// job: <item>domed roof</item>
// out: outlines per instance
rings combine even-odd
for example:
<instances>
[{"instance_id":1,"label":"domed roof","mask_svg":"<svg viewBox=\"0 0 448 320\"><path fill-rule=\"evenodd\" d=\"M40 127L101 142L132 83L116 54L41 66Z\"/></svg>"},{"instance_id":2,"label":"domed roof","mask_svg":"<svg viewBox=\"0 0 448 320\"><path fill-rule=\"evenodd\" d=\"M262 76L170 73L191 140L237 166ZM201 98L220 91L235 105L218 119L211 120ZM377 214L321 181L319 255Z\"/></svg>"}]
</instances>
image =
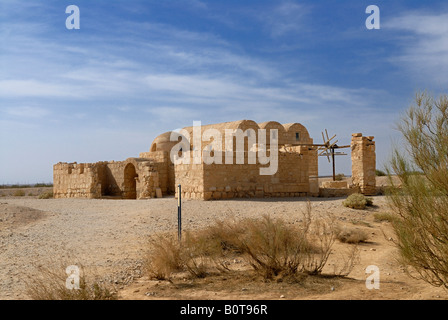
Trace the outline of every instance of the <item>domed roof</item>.
<instances>
[{"instance_id":1,"label":"domed roof","mask_svg":"<svg viewBox=\"0 0 448 320\"><path fill-rule=\"evenodd\" d=\"M311 139L308 131L302 124L298 123L289 123L283 125L286 131L286 135L287 137L288 143L296 143L298 139L301 143L311 143ZM299 134L299 136L296 135Z\"/></svg>"},{"instance_id":2,"label":"domed roof","mask_svg":"<svg viewBox=\"0 0 448 320\"><path fill-rule=\"evenodd\" d=\"M171 139L170 139L172 131L168 131L156 137L153 141L150 148L150 152L159 151L165 151L170 152L173 146L177 144L178 143L177 139L176 141L171 141Z\"/></svg>"}]
</instances>

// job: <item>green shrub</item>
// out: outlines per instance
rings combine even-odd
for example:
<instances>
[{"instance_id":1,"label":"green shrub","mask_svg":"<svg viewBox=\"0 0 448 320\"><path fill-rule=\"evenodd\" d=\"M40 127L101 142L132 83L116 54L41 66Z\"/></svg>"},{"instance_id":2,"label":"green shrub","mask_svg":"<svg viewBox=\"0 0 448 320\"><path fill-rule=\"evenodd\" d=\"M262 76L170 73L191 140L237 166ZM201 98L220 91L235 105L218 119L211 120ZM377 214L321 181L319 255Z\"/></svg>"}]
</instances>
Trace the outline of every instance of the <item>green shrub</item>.
<instances>
[{"instance_id":1,"label":"green shrub","mask_svg":"<svg viewBox=\"0 0 448 320\"><path fill-rule=\"evenodd\" d=\"M400 182L396 183L390 178L392 186L388 194L390 202L396 218L391 222L397 237L397 243L402 264L406 266L409 271L409 275L419 278L435 286L442 286L448 290L448 171L447 167L448 159L448 95L443 95L436 99L424 92L416 94L415 105L408 110L399 123L398 128L404 139L404 149L395 149L388 171L397 177Z\"/></svg>"},{"instance_id":2,"label":"green shrub","mask_svg":"<svg viewBox=\"0 0 448 320\"><path fill-rule=\"evenodd\" d=\"M371 198L366 197L362 194L357 193L353 194L352 194L345 199L342 204L346 207L352 208L355 209L360 209L360 210L364 209L368 206L372 206L373 204L373 199Z\"/></svg>"}]
</instances>

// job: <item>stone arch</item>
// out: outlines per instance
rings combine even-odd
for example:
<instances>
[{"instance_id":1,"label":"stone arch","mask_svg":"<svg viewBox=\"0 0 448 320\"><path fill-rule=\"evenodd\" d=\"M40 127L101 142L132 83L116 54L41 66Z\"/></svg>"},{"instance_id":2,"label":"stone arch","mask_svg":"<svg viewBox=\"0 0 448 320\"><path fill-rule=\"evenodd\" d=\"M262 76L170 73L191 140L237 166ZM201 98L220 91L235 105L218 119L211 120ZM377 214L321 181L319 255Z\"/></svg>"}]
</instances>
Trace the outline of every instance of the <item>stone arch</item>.
<instances>
[{"instance_id":1,"label":"stone arch","mask_svg":"<svg viewBox=\"0 0 448 320\"><path fill-rule=\"evenodd\" d=\"M136 179L138 176L135 165L130 162L125 166L124 171L124 180L122 194L123 192L123 198L128 199L137 199L137 183Z\"/></svg>"}]
</instances>

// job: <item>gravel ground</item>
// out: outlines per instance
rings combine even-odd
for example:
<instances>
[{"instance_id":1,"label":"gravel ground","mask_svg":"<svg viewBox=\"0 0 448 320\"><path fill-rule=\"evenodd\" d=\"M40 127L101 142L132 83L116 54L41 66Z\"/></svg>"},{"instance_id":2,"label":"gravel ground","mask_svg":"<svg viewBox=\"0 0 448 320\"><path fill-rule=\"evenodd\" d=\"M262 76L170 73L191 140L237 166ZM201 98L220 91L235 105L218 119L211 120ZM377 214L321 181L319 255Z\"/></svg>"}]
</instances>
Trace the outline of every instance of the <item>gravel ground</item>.
<instances>
[{"instance_id":1,"label":"gravel ground","mask_svg":"<svg viewBox=\"0 0 448 320\"><path fill-rule=\"evenodd\" d=\"M71 265L78 261L86 268L92 268L104 277L105 281L113 282L120 288L141 275L141 269L147 246L148 236L160 231L177 231L177 201L173 198L142 200L37 199L12 197L5 197L0 200L0 299L28 299L25 288L25 279L36 274L35 264L44 266L54 263ZM183 229L195 229L211 223L217 219L253 217L268 213L274 217L281 217L292 222L301 218L301 208L305 207L306 199L290 199L277 199L210 201L201 201L189 200L182 203L182 221ZM340 219L350 219L355 216L360 217L360 213L343 207L339 198L328 199L312 198L314 213L322 213L330 211L342 214ZM385 200L381 197L377 197L376 202Z\"/></svg>"}]
</instances>

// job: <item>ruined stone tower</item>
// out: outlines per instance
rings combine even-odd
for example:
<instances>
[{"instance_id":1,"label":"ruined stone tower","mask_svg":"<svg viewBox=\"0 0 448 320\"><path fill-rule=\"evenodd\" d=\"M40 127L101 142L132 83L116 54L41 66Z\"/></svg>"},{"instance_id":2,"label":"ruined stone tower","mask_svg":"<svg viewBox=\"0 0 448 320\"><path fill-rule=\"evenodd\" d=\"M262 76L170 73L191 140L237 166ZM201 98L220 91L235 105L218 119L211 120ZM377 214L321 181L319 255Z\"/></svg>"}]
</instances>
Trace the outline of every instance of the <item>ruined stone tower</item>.
<instances>
[{"instance_id":1,"label":"ruined stone tower","mask_svg":"<svg viewBox=\"0 0 448 320\"><path fill-rule=\"evenodd\" d=\"M372 136L366 137L361 135L363 133L352 134L351 147L352 173L352 183L360 188L360 192L366 195L376 195L376 176L375 172L376 168L375 142L373 141L374 137Z\"/></svg>"}]
</instances>

